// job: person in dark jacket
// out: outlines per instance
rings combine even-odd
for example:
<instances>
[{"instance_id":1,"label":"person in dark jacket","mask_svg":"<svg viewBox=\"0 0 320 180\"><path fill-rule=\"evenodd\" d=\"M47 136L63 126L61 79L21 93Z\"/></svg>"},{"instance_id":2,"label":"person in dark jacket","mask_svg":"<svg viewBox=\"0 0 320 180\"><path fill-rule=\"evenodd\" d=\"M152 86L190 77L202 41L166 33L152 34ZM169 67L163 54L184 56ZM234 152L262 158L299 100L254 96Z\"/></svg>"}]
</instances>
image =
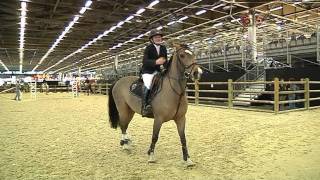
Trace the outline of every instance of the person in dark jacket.
<instances>
[{"instance_id":1,"label":"person in dark jacket","mask_svg":"<svg viewBox=\"0 0 320 180\"><path fill-rule=\"evenodd\" d=\"M89 77L86 77L85 84L86 89L88 97L90 94L91 93L93 93L91 82L88 78Z\"/></svg>"},{"instance_id":2,"label":"person in dark jacket","mask_svg":"<svg viewBox=\"0 0 320 180\"><path fill-rule=\"evenodd\" d=\"M150 91L151 85L154 75L161 71L161 65L165 64L167 60L167 51L166 47L162 44L163 42L162 37L163 35L161 31L156 30L152 30L149 35L149 39L151 43L145 48L142 65L142 77L144 84L142 102L142 115L143 117L151 113L152 109L150 104L148 104L148 96Z\"/></svg>"},{"instance_id":3,"label":"person in dark jacket","mask_svg":"<svg viewBox=\"0 0 320 180\"><path fill-rule=\"evenodd\" d=\"M16 86L15 91L16 95L14 99L17 101L21 101L21 87L20 80L17 80L16 82Z\"/></svg>"}]
</instances>

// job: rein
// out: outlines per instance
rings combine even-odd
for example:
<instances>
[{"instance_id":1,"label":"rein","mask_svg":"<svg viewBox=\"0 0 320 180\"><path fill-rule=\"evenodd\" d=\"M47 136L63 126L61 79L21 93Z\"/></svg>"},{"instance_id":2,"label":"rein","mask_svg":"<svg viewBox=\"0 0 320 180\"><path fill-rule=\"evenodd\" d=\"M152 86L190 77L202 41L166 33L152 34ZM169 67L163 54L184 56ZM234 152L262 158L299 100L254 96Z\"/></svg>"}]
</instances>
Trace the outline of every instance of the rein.
<instances>
[{"instance_id":1,"label":"rein","mask_svg":"<svg viewBox=\"0 0 320 180\"><path fill-rule=\"evenodd\" d=\"M181 99L185 93L184 89L186 88L186 83L184 87L183 86L183 82L191 77L190 76L190 75L195 65L197 65L197 63L191 63L191 64L186 66L182 63L178 53L181 49L185 49L183 48L179 48L175 53L177 57L177 61L180 63L175 65L177 65L178 72L179 72L178 76L179 76L178 78L170 76L171 69L169 71L168 75L169 83L171 88L179 97L178 104L175 115L173 116L175 117L177 116L181 103ZM171 79L174 80L178 81L179 86L181 91L181 93L180 93L172 86ZM190 72L185 72L190 68L192 68ZM183 68L183 70L180 69L181 65ZM182 76L182 78L179 77ZM173 67L169 67L171 68Z\"/></svg>"}]
</instances>

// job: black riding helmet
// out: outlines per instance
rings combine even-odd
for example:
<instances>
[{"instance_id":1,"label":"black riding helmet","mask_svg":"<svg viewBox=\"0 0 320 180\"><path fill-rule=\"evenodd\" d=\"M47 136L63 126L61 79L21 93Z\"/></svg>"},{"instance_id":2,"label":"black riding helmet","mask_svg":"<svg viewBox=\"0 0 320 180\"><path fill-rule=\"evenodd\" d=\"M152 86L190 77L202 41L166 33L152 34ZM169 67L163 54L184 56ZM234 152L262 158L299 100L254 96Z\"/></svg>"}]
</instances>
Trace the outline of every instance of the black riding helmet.
<instances>
[{"instance_id":1,"label":"black riding helmet","mask_svg":"<svg viewBox=\"0 0 320 180\"><path fill-rule=\"evenodd\" d=\"M153 29L155 30L151 30L149 36L149 40L153 39L151 38L157 35L159 35L163 36L162 32L159 30Z\"/></svg>"}]
</instances>

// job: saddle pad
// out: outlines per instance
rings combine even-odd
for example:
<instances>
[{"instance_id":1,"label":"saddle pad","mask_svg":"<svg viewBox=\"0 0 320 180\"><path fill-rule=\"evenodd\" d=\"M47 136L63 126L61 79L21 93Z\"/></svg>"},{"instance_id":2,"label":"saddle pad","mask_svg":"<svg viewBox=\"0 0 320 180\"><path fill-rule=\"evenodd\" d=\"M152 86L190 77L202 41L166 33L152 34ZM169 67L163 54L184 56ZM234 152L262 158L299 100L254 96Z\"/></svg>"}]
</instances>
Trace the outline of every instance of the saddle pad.
<instances>
[{"instance_id":1,"label":"saddle pad","mask_svg":"<svg viewBox=\"0 0 320 180\"><path fill-rule=\"evenodd\" d=\"M130 89L130 93L131 93L136 96L140 98L142 97L142 88L144 84L143 83L140 79L139 79L135 81L131 84Z\"/></svg>"}]
</instances>

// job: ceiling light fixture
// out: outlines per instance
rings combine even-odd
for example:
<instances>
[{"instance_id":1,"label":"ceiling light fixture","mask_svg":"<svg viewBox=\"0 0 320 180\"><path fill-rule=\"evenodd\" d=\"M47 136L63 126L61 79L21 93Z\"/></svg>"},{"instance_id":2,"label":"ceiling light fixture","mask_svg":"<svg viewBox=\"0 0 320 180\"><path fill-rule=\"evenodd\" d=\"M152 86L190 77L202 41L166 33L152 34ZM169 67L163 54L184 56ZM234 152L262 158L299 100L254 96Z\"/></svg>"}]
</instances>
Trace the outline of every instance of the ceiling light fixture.
<instances>
[{"instance_id":1,"label":"ceiling light fixture","mask_svg":"<svg viewBox=\"0 0 320 180\"><path fill-rule=\"evenodd\" d=\"M146 9L143 8L139 9L136 13L136 15L138 15L142 14L145 10Z\"/></svg>"},{"instance_id":2,"label":"ceiling light fixture","mask_svg":"<svg viewBox=\"0 0 320 180\"><path fill-rule=\"evenodd\" d=\"M271 11L269 12L276 11L284 8L281 6L277 7L269 10Z\"/></svg>"},{"instance_id":3,"label":"ceiling light fixture","mask_svg":"<svg viewBox=\"0 0 320 180\"><path fill-rule=\"evenodd\" d=\"M299 19L307 17L311 16L309 15L311 14L308 14L304 15L297 17Z\"/></svg>"},{"instance_id":4,"label":"ceiling light fixture","mask_svg":"<svg viewBox=\"0 0 320 180\"><path fill-rule=\"evenodd\" d=\"M196 11L195 15L200 15L206 13L206 10L201 10L197 12Z\"/></svg>"},{"instance_id":5,"label":"ceiling light fixture","mask_svg":"<svg viewBox=\"0 0 320 180\"><path fill-rule=\"evenodd\" d=\"M20 23L20 36L19 43L20 41L19 50L19 59L20 57L19 66L20 64L19 69L21 74L22 72L23 63L24 51L24 43L25 33L26 19L27 3L23 1L21 3L21 7L20 12L21 10Z\"/></svg>"},{"instance_id":6,"label":"ceiling light fixture","mask_svg":"<svg viewBox=\"0 0 320 180\"><path fill-rule=\"evenodd\" d=\"M180 22L181 22L189 18L188 16L185 16L181 18L177 21Z\"/></svg>"},{"instance_id":7,"label":"ceiling light fixture","mask_svg":"<svg viewBox=\"0 0 320 180\"><path fill-rule=\"evenodd\" d=\"M0 60L0 63L4 68L8 73L9 71L9 70L6 65L1 61L3 60Z\"/></svg>"},{"instance_id":8,"label":"ceiling light fixture","mask_svg":"<svg viewBox=\"0 0 320 180\"><path fill-rule=\"evenodd\" d=\"M213 7L209 10L214 10L222 6L225 6L225 4L220 4L218 5Z\"/></svg>"},{"instance_id":9,"label":"ceiling light fixture","mask_svg":"<svg viewBox=\"0 0 320 180\"><path fill-rule=\"evenodd\" d=\"M50 53L54 51L54 50L63 39L67 33L69 33L70 30L79 19L80 17L80 15L75 15L73 19L68 25L55 41L54 43L46 53L40 60L38 64L34 67L32 71L35 71L42 63L50 54ZM84 14L85 11L91 6L92 2L93 1L89 0L85 3L85 6L80 9L79 14Z\"/></svg>"},{"instance_id":10,"label":"ceiling light fixture","mask_svg":"<svg viewBox=\"0 0 320 180\"><path fill-rule=\"evenodd\" d=\"M177 22L175 21L173 21L166 24L169 26L173 24Z\"/></svg>"},{"instance_id":11,"label":"ceiling light fixture","mask_svg":"<svg viewBox=\"0 0 320 180\"><path fill-rule=\"evenodd\" d=\"M156 0L152 2L148 5L150 6L147 6L147 8L151 8L160 2L159 0Z\"/></svg>"},{"instance_id":12,"label":"ceiling light fixture","mask_svg":"<svg viewBox=\"0 0 320 180\"><path fill-rule=\"evenodd\" d=\"M214 24L213 27L217 27L223 25L223 23L221 21L220 23Z\"/></svg>"},{"instance_id":13,"label":"ceiling light fixture","mask_svg":"<svg viewBox=\"0 0 320 180\"><path fill-rule=\"evenodd\" d=\"M242 19L238 18L236 19L232 19L231 22L235 22L240 20Z\"/></svg>"}]
</instances>

